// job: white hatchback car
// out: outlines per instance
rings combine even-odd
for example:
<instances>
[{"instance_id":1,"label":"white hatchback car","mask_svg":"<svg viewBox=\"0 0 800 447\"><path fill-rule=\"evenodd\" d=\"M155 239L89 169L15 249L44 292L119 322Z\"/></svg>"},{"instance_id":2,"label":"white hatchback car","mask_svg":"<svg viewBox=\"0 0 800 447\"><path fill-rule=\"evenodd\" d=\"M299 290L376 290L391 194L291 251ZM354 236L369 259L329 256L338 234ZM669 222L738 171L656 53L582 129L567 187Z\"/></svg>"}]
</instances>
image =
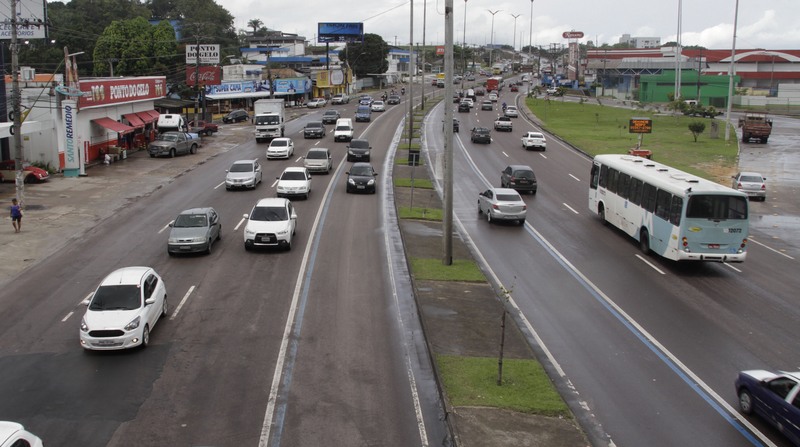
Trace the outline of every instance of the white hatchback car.
<instances>
[{"instance_id":1,"label":"white hatchback car","mask_svg":"<svg viewBox=\"0 0 800 447\"><path fill-rule=\"evenodd\" d=\"M23 425L15 422L4 421L0 421L0 446L5 447L42 447L43 445L42 440L35 435L25 430Z\"/></svg>"},{"instance_id":2,"label":"white hatchback car","mask_svg":"<svg viewBox=\"0 0 800 447\"><path fill-rule=\"evenodd\" d=\"M244 230L244 246L247 251L257 247L282 247L290 251L296 226L297 215L290 200L283 198L263 198L253 208L250 213L242 216L248 220Z\"/></svg>"},{"instance_id":3,"label":"white hatchback car","mask_svg":"<svg viewBox=\"0 0 800 447\"><path fill-rule=\"evenodd\" d=\"M380 100L376 100L378 101L373 101L370 107L371 107L371 111L376 112L382 112L386 110L385 107L385 103Z\"/></svg>"},{"instance_id":4,"label":"white hatchback car","mask_svg":"<svg viewBox=\"0 0 800 447\"><path fill-rule=\"evenodd\" d=\"M141 266L119 268L104 278L92 295L82 302L88 307L80 325L80 341L83 348L90 350L103 350L124 349L138 346L145 347L150 343L150 333L160 317L168 314L167 294L164 282L153 268Z\"/></svg>"},{"instance_id":5,"label":"white hatchback car","mask_svg":"<svg viewBox=\"0 0 800 447\"><path fill-rule=\"evenodd\" d=\"M293 155L294 147L293 141L289 138L281 137L279 138L275 138L271 141L269 146L266 151L266 159L284 158L287 159Z\"/></svg>"},{"instance_id":6,"label":"white hatchback car","mask_svg":"<svg viewBox=\"0 0 800 447\"><path fill-rule=\"evenodd\" d=\"M279 177L277 177L278 181L276 187L277 197L302 196L307 199L310 193L311 185L311 175L307 168L303 167L287 167Z\"/></svg>"}]
</instances>

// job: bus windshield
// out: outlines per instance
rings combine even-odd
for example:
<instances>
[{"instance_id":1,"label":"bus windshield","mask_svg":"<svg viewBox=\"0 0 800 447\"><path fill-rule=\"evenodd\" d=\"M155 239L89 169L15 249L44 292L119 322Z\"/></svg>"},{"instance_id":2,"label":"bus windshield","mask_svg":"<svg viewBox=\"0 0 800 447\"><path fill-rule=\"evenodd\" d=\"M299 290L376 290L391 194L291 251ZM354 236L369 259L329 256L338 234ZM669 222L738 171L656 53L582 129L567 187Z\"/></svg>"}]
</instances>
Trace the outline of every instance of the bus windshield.
<instances>
[{"instance_id":1,"label":"bus windshield","mask_svg":"<svg viewBox=\"0 0 800 447\"><path fill-rule=\"evenodd\" d=\"M740 220L744 219L748 219L747 211L748 209L745 197L721 195L709 195L704 194L690 196L686 211L686 218L692 218L718 220L736 219Z\"/></svg>"}]
</instances>

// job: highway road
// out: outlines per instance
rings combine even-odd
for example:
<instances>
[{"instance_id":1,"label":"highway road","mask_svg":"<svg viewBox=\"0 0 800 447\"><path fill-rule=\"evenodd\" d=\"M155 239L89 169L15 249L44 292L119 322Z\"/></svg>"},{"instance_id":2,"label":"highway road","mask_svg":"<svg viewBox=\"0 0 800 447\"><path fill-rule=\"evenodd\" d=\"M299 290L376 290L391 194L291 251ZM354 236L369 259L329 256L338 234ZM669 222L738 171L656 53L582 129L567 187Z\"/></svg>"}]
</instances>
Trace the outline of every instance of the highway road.
<instances>
[{"instance_id":1,"label":"highway road","mask_svg":"<svg viewBox=\"0 0 800 447\"><path fill-rule=\"evenodd\" d=\"M0 366L3 373L0 413L21 419L50 445L113 446L146 445L202 445L297 446L334 444L399 446L440 444L446 435L441 406L406 276L395 277L398 244L385 229L390 222L383 196L388 187L382 183L376 195L345 194L345 143L334 143L331 134L320 140L303 140L303 124L322 115L323 108L287 124L287 135L295 139L295 155L288 160L265 161L265 146L252 141L217 156L99 224L89 233L18 277L4 290ZM131 265L154 266L166 283L171 313L154 328L149 348L124 352L83 352L78 343L78 328L84 308L80 303L110 270ZM302 164L300 156L311 146L331 148L336 170L329 175L314 175L310 199L295 201L298 217L297 235L291 251L244 251L242 236L245 215L260 197L275 197L274 180L286 166ZM214 206L222 217L222 238L209 256L169 257L166 252L168 224L183 208ZM372 162L380 174L393 163L387 154L406 103L374 116L372 125L356 124L356 135L368 136L374 149ZM265 180L255 191L226 191L223 182L226 170L235 159L261 158ZM354 103L343 109L352 114Z\"/></svg>"},{"instance_id":2,"label":"highway road","mask_svg":"<svg viewBox=\"0 0 800 447\"><path fill-rule=\"evenodd\" d=\"M459 228L466 233L500 285L511 291L532 344L539 346L564 389L573 390L568 396L596 445L639 446L700 445L704 446L789 445L785 438L758 419L739 416L733 381L739 369L798 369L796 355L800 348L795 332L798 317L798 240L774 238L768 227L755 226L746 264L677 264L652 256L642 256L632 238L601 224L587 209L590 158L550 137L546 152L527 152L521 148L520 135L536 127L520 118L515 120L513 133L492 132L493 142L488 145L470 143L468 130L477 125L489 127L500 111L481 111L477 108L469 113L457 113L462 130L455 138L454 210ZM489 186L499 186L499 172L508 164L529 164L537 174L539 189L535 196L522 195L529 207L526 226L488 224L477 212L477 194ZM426 125L431 161L441 179L443 138L436 130L444 114L440 106ZM760 204L753 203L753 218L766 215ZM792 208L797 201L794 205L768 200L770 206ZM511 102L512 93L504 92L499 102Z\"/></svg>"}]
</instances>

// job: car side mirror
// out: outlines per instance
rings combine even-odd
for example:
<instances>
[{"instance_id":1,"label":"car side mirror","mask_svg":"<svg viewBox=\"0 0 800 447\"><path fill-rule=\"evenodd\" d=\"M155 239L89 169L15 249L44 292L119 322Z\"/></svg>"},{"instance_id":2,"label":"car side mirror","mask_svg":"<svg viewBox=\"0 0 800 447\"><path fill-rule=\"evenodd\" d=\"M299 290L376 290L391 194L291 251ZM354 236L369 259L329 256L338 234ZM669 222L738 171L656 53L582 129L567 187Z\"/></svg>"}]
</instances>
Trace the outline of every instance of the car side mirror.
<instances>
[{"instance_id":1,"label":"car side mirror","mask_svg":"<svg viewBox=\"0 0 800 447\"><path fill-rule=\"evenodd\" d=\"M94 295L94 292L81 302L82 305L87 306L89 305Z\"/></svg>"},{"instance_id":2,"label":"car side mirror","mask_svg":"<svg viewBox=\"0 0 800 447\"><path fill-rule=\"evenodd\" d=\"M168 225L169 227L173 227L174 225L174 220L172 223L171 221Z\"/></svg>"},{"instance_id":3,"label":"car side mirror","mask_svg":"<svg viewBox=\"0 0 800 447\"><path fill-rule=\"evenodd\" d=\"M243 218L248 219L249 217L249 215L247 214L243 214Z\"/></svg>"}]
</instances>

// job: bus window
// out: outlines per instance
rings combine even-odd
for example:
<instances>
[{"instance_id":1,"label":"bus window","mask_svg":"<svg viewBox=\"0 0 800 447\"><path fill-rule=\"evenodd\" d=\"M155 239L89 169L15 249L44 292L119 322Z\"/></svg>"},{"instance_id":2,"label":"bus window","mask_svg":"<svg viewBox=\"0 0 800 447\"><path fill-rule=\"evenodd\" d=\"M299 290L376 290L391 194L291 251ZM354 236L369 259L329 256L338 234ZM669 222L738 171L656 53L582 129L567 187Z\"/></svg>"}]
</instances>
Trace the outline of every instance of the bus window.
<instances>
[{"instance_id":1,"label":"bus window","mask_svg":"<svg viewBox=\"0 0 800 447\"><path fill-rule=\"evenodd\" d=\"M629 198L630 202L637 205L641 205L642 185L642 181L636 178L632 178L630 183L629 192Z\"/></svg>"},{"instance_id":2,"label":"bus window","mask_svg":"<svg viewBox=\"0 0 800 447\"><path fill-rule=\"evenodd\" d=\"M608 179L608 168L606 165L602 165L600 169L599 184L599 186L605 188L607 187Z\"/></svg>"},{"instance_id":3,"label":"bus window","mask_svg":"<svg viewBox=\"0 0 800 447\"><path fill-rule=\"evenodd\" d=\"M620 173L618 177L618 194L624 199L629 199L629 189L630 177L628 174Z\"/></svg>"},{"instance_id":4,"label":"bus window","mask_svg":"<svg viewBox=\"0 0 800 447\"><path fill-rule=\"evenodd\" d=\"M672 196L668 191L658 190L657 196L656 209L655 214L659 217L665 220L669 220L670 203L672 198Z\"/></svg>"},{"instance_id":5,"label":"bus window","mask_svg":"<svg viewBox=\"0 0 800 447\"><path fill-rule=\"evenodd\" d=\"M643 191L641 204L644 209L650 212L654 212L656 203L656 193L657 191L655 187L649 184L645 183L643 186Z\"/></svg>"},{"instance_id":6,"label":"bus window","mask_svg":"<svg viewBox=\"0 0 800 447\"><path fill-rule=\"evenodd\" d=\"M681 218L683 205L683 198L676 196L672 196L672 202L670 212L669 220L672 224L677 226L680 225Z\"/></svg>"},{"instance_id":7,"label":"bus window","mask_svg":"<svg viewBox=\"0 0 800 447\"><path fill-rule=\"evenodd\" d=\"M731 197L727 197L728 201L728 213L727 217L730 219L748 219L748 213L747 215L748 205L747 198L743 197Z\"/></svg>"},{"instance_id":8,"label":"bus window","mask_svg":"<svg viewBox=\"0 0 800 447\"><path fill-rule=\"evenodd\" d=\"M606 188L611 192L616 194L617 190L618 171L612 168L609 168L608 175L608 182Z\"/></svg>"},{"instance_id":9,"label":"bus window","mask_svg":"<svg viewBox=\"0 0 800 447\"><path fill-rule=\"evenodd\" d=\"M687 210L687 218L696 218L717 220L732 219L747 219L747 199L743 197L720 195L694 195L689 198Z\"/></svg>"},{"instance_id":10,"label":"bus window","mask_svg":"<svg viewBox=\"0 0 800 447\"><path fill-rule=\"evenodd\" d=\"M597 189L599 178L599 172L600 170L598 165L593 164L591 169L590 176L590 188L593 189Z\"/></svg>"}]
</instances>

